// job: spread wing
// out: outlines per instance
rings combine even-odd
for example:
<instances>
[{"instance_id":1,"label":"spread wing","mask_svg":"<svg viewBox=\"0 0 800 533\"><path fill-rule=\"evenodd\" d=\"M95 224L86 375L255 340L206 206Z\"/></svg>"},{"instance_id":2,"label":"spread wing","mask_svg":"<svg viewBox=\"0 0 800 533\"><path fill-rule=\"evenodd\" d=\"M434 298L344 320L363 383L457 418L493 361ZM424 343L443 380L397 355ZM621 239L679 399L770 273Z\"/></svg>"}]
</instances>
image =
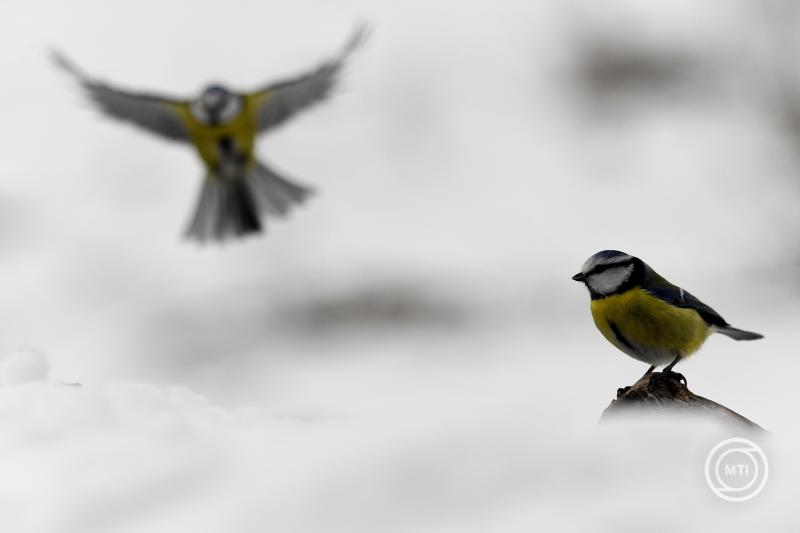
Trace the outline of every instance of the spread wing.
<instances>
[{"instance_id":1,"label":"spread wing","mask_svg":"<svg viewBox=\"0 0 800 533\"><path fill-rule=\"evenodd\" d=\"M56 51L52 51L53 61L68 73L76 78L94 102L106 114L116 119L134 124L150 132L172 140L181 141L188 141L189 137L181 117L180 111L187 102L149 94L133 93L118 89L89 77L63 55Z\"/></svg>"},{"instance_id":2,"label":"spread wing","mask_svg":"<svg viewBox=\"0 0 800 533\"><path fill-rule=\"evenodd\" d=\"M281 124L298 112L308 108L330 96L333 88L348 56L366 39L366 26L359 26L336 57L322 64L314 71L293 79L272 84L250 94L256 106L256 119L257 131L262 132Z\"/></svg>"},{"instance_id":3,"label":"spread wing","mask_svg":"<svg viewBox=\"0 0 800 533\"><path fill-rule=\"evenodd\" d=\"M660 299L675 306L683 308L694 309L704 320L708 324L721 327L728 326L728 322L712 308L701 301L690 293L672 284L662 277L651 270L648 286L645 290Z\"/></svg>"}]
</instances>

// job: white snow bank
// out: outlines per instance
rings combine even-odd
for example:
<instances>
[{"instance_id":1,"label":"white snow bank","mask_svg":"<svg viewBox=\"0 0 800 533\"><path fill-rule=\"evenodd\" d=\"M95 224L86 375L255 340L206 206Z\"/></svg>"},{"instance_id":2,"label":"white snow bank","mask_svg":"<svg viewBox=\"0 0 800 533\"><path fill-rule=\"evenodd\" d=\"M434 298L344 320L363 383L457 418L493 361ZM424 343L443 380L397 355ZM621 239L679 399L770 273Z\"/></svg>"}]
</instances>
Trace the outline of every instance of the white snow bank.
<instances>
[{"instance_id":1,"label":"white snow bank","mask_svg":"<svg viewBox=\"0 0 800 533\"><path fill-rule=\"evenodd\" d=\"M4 385L34 381L41 381L47 379L49 372L49 364L43 354L35 349L26 347L27 348L21 348L0 358L0 385Z\"/></svg>"},{"instance_id":2,"label":"white snow bank","mask_svg":"<svg viewBox=\"0 0 800 533\"><path fill-rule=\"evenodd\" d=\"M800 525L791 500L799 469L795 455L771 439L762 441L771 462L771 478L765 491L754 501L734 505L718 499L706 487L703 470L706 454L726 433L691 423L617 424L580 432L558 424L559 405L546 406L553 416L507 407L488 397L472 417L451 416L438 405L372 416L327 418L275 416L253 408L225 410L189 390L135 383L71 386L37 382L0 387L0 520L4 532L240 532L411 532L532 531L536 530L587 531L646 531L796 531Z\"/></svg>"}]
</instances>

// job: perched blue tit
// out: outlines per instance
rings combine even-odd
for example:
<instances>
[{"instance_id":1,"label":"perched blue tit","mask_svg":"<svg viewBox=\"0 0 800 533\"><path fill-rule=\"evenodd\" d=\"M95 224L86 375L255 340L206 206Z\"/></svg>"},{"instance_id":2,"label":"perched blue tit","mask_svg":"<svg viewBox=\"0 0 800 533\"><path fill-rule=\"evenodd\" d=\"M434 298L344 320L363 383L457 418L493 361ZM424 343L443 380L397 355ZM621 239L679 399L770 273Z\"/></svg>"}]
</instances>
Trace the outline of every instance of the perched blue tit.
<instances>
[{"instance_id":1,"label":"perched blue tit","mask_svg":"<svg viewBox=\"0 0 800 533\"><path fill-rule=\"evenodd\" d=\"M279 217L285 216L295 204L302 204L313 191L308 187L292 182L257 159L254 150L256 136L284 123L293 116L330 96L347 58L365 39L365 27L360 27L354 33L338 55L311 72L292 79L270 84L253 92L235 92L221 85L209 85L196 99L179 99L122 90L87 76L62 54L53 52L55 62L77 79L96 105L110 117L130 123L169 140L193 144L206 169L206 173L194 213L186 232L187 237L198 241L215 240L220 241L260 232L264 225L263 214Z\"/></svg>"},{"instance_id":2,"label":"perched blue tit","mask_svg":"<svg viewBox=\"0 0 800 533\"><path fill-rule=\"evenodd\" d=\"M761 334L734 328L714 310L686 291L666 280L640 259L619 251L605 250L592 255L572 279L586 284L591 297L591 312L596 326L607 340L620 350L633 358L651 365L645 374L649 374L657 367L665 365L664 372L671 372L676 363L699 349L710 334L717 332L737 340L753 340L763 338Z\"/></svg>"}]
</instances>

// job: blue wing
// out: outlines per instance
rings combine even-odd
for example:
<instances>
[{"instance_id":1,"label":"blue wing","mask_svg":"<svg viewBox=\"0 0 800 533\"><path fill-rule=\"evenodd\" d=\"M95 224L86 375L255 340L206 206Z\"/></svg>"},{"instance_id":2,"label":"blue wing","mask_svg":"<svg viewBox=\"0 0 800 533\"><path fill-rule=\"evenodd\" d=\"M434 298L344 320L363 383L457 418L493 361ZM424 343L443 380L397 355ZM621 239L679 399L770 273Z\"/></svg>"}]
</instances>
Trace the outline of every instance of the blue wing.
<instances>
[{"instance_id":1,"label":"blue wing","mask_svg":"<svg viewBox=\"0 0 800 533\"><path fill-rule=\"evenodd\" d=\"M348 56L363 43L367 35L366 26L360 26L356 30L338 56L324 63L314 71L290 80L274 83L257 91L252 94L259 103L256 114L257 128L259 132L278 126L300 111L306 109L330 96Z\"/></svg>"},{"instance_id":2,"label":"blue wing","mask_svg":"<svg viewBox=\"0 0 800 533\"><path fill-rule=\"evenodd\" d=\"M172 140L181 141L189 141L189 136L178 110L186 102L154 95L129 92L115 88L105 83L94 80L88 76L62 54L54 50L52 56L55 63L69 74L75 77L101 111L114 118L134 124L150 132Z\"/></svg>"},{"instance_id":3,"label":"blue wing","mask_svg":"<svg viewBox=\"0 0 800 533\"><path fill-rule=\"evenodd\" d=\"M654 296L672 305L682 308L694 309L703 318L705 322L711 325L722 327L728 326L727 321L712 308L701 301L690 293L678 287L673 285L662 278L664 284L659 283L651 284L645 290Z\"/></svg>"}]
</instances>

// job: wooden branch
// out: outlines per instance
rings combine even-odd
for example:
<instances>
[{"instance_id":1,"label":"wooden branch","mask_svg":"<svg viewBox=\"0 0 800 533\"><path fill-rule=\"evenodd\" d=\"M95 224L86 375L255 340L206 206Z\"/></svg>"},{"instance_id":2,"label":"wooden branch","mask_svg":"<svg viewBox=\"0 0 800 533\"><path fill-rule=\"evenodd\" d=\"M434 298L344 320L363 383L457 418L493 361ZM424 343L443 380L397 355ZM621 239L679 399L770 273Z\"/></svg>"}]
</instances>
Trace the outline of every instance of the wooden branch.
<instances>
[{"instance_id":1,"label":"wooden branch","mask_svg":"<svg viewBox=\"0 0 800 533\"><path fill-rule=\"evenodd\" d=\"M615 418L621 414L635 412L662 412L677 413L686 412L710 417L729 425L733 424L736 428L749 432L766 432L762 427L741 415L722 405L691 392L681 380L682 376L676 372L669 373L653 372L642 377L632 386L617 390L617 396L604 411L601 417L601 421Z\"/></svg>"}]
</instances>

